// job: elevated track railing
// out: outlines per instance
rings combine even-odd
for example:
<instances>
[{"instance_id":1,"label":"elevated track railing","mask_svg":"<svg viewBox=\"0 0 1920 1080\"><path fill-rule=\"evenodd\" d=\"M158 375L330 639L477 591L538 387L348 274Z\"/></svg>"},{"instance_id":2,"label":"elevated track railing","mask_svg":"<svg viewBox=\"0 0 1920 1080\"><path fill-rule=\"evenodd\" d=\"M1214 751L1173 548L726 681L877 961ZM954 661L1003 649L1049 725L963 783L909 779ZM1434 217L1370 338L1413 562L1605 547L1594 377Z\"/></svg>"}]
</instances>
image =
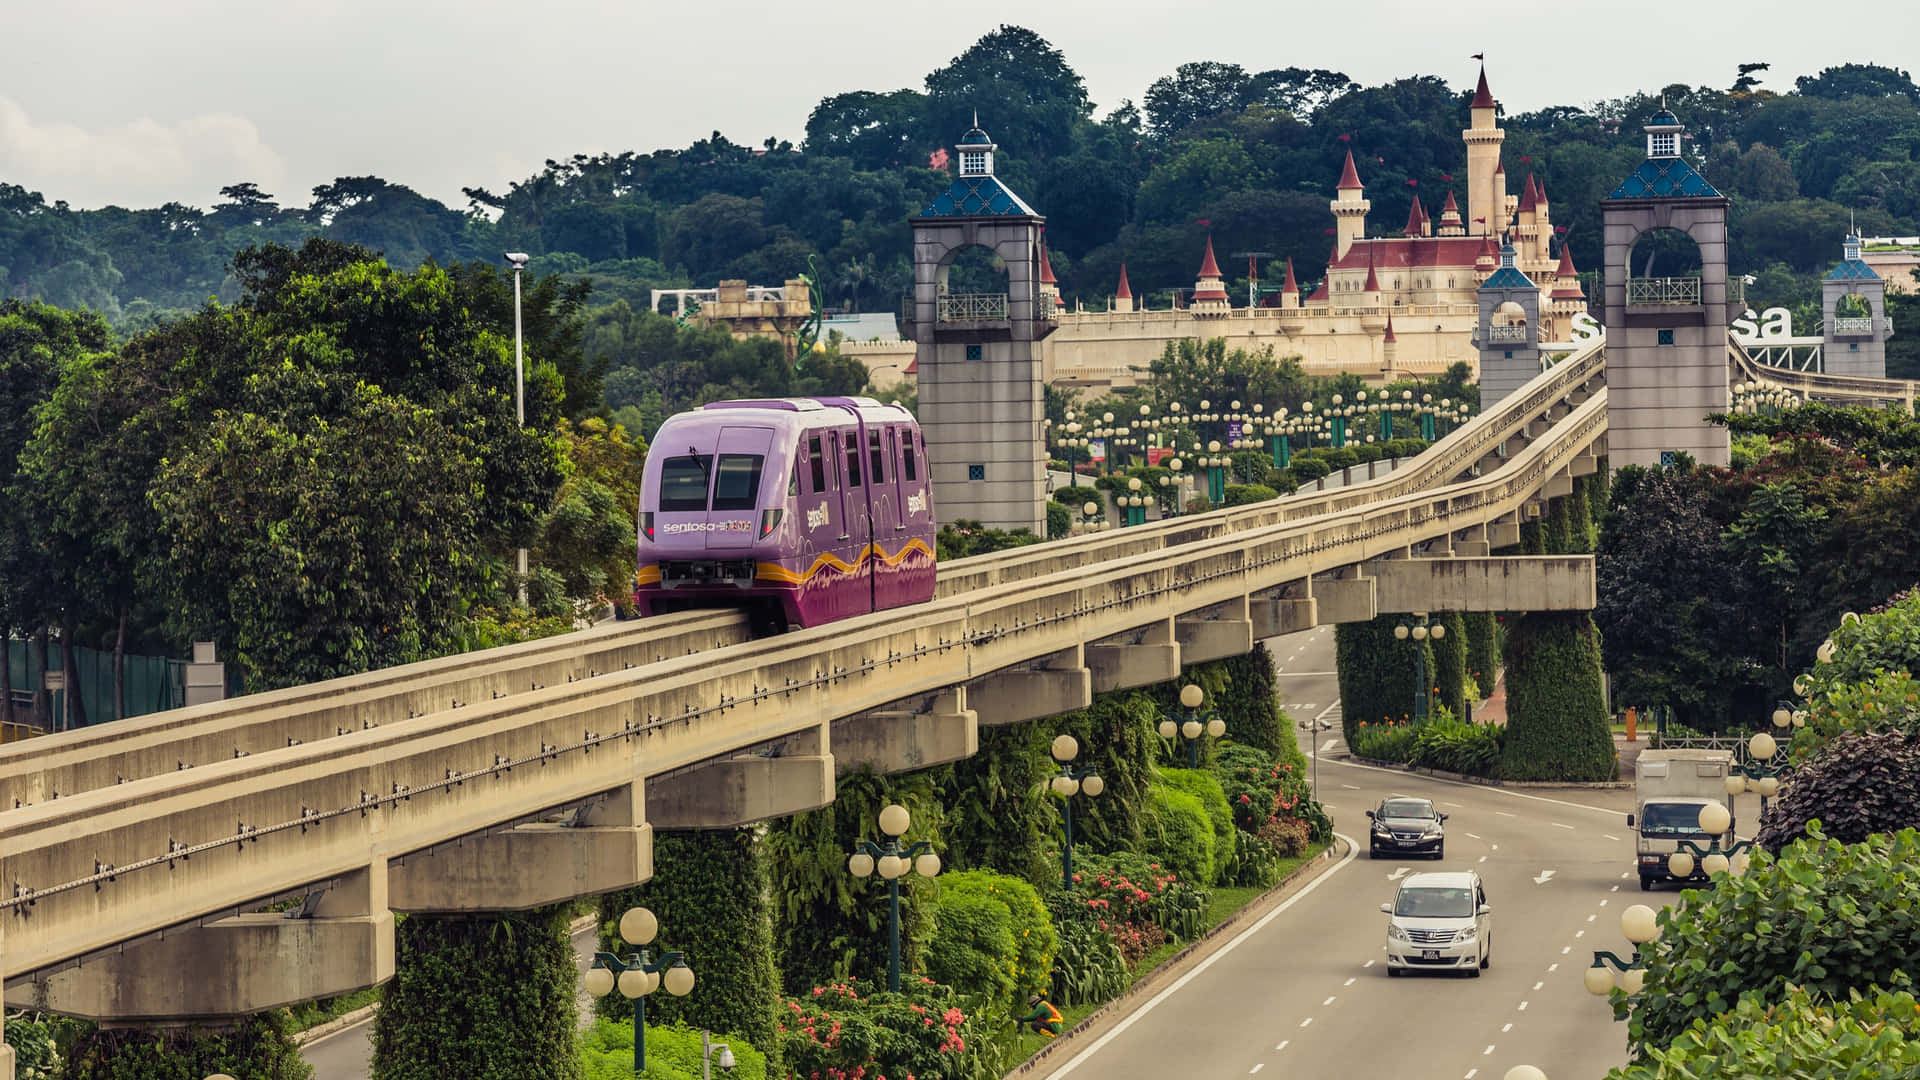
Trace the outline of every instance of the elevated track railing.
<instances>
[{"instance_id":1,"label":"elevated track railing","mask_svg":"<svg viewBox=\"0 0 1920 1080\"><path fill-rule=\"evenodd\" d=\"M626 784L759 746L900 700L1332 570L1403 552L1426 540L1515 514L1605 434L1605 391L1600 389L1496 470L1456 483L1076 569L698 655L682 656L503 699L476 702L337 736L133 780L0 813L0 852L6 886L0 908L11 920L30 910L31 928L10 921L4 961L10 978L362 869L372 860L399 857L603 794Z\"/></svg>"}]
</instances>

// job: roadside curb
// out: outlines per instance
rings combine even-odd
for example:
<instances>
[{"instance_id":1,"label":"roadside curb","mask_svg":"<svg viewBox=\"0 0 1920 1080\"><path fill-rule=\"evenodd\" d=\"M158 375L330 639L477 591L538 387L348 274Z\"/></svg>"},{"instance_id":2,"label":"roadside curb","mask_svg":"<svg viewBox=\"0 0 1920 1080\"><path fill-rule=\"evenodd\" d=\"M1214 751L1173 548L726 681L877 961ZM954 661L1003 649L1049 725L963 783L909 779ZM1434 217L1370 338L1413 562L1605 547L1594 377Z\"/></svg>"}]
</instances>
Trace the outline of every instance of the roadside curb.
<instances>
[{"instance_id":1,"label":"roadside curb","mask_svg":"<svg viewBox=\"0 0 1920 1080\"><path fill-rule=\"evenodd\" d=\"M1328 870L1338 865L1351 848L1338 835L1319 856L1298 867L1270 889L1249 902L1232 915L1161 963L1124 993L1101 1006L1069 1030L1047 1043L1024 1061L1004 1074L1004 1080L1038 1080L1051 1072L1063 1048L1125 1018L1154 996L1168 980L1179 976L1216 951L1246 923L1264 916L1270 909Z\"/></svg>"},{"instance_id":2,"label":"roadside curb","mask_svg":"<svg viewBox=\"0 0 1920 1080\"><path fill-rule=\"evenodd\" d=\"M376 1015L381 1006L381 1002L375 1002L291 1035L289 1039L294 1046L301 1047L362 1023ZM573 920L568 927L569 937L593 929L598 925L598 917L589 915Z\"/></svg>"},{"instance_id":3,"label":"roadside curb","mask_svg":"<svg viewBox=\"0 0 1920 1080\"><path fill-rule=\"evenodd\" d=\"M1370 758L1349 753L1339 756L1339 760L1345 760L1378 768L1436 777L1467 784L1499 788L1541 789L1633 790L1634 784L1629 781L1588 782L1562 781L1506 781Z\"/></svg>"}]
</instances>

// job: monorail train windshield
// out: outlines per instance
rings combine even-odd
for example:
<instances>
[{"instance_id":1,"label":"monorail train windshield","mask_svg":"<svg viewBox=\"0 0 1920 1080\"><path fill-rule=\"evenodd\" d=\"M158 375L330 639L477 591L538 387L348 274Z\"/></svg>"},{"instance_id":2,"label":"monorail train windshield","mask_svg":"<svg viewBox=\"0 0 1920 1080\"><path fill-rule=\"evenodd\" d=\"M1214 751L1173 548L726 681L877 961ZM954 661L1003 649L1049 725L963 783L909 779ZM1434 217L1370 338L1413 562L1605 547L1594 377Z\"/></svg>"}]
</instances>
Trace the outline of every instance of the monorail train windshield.
<instances>
[{"instance_id":1,"label":"monorail train windshield","mask_svg":"<svg viewBox=\"0 0 1920 1080\"><path fill-rule=\"evenodd\" d=\"M720 454L711 508L715 511L750 510L756 508L764 457L756 454Z\"/></svg>"},{"instance_id":2,"label":"monorail train windshield","mask_svg":"<svg viewBox=\"0 0 1920 1080\"><path fill-rule=\"evenodd\" d=\"M702 511L707 510L711 455L684 455L665 459L661 469L659 510L663 512L686 511Z\"/></svg>"}]
</instances>

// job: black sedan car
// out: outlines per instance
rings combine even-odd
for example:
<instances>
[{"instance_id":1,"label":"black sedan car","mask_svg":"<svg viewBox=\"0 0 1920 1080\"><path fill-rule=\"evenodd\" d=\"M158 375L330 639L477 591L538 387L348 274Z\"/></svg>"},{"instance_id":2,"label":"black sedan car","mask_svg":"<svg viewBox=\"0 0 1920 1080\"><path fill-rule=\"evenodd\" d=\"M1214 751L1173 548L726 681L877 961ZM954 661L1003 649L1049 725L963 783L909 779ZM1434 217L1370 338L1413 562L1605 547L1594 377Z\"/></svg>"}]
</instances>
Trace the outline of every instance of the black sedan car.
<instances>
[{"instance_id":1,"label":"black sedan car","mask_svg":"<svg viewBox=\"0 0 1920 1080\"><path fill-rule=\"evenodd\" d=\"M1399 853L1431 854L1436 859L1443 858L1444 846L1443 824L1448 815L1439 812L1431 800L1411 797L1391 797L1384 800L1377 809L1366 811L1371 820L1369 854L1373 858Z\"/></svg>"}]
</instances>

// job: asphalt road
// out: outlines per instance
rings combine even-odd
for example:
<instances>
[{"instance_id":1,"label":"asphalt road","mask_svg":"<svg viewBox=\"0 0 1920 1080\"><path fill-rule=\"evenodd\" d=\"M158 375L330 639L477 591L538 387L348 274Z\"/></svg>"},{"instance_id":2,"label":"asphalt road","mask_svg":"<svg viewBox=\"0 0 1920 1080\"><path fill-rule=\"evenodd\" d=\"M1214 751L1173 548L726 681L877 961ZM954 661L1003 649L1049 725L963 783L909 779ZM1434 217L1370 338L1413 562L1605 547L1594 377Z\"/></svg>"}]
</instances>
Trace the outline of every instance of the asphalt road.
<instances>
[{"instance_id":1,"label":"asphalt road","mask_svg":"<svg viewBox=\"0 0 1920 1080\"><path fill-rule=\"evenodd\" d=\"M1296 731L1339 832L1359 842L1361 849L1174 983L1108 1033L1074 1051L1051 1077L1084 1080L1219 1080L1262 1074L1306 1078L1498 1080L1515 1064L1534 1064L1555 1080L1596 1078L1625 1061L1625 1029L1581 984L1594 948L1630 953L1618 927L1619 911L1634 903L1672 901L1676 892L1642 894L1633 876L1631 834L1624 826L1632 795L1627 790L1501 789L1454 783L1340 761L1327 755L1342 753L1331 627L1266 642L1275 657L1282 702L1297 722ZM1492 965L1481 978L1420 974L1389 980L1384 969L1385 916L1378 911L1407 873L1469 867L1482 873L1493 912ZM1444 861L1366 858L1366 810L1394 793L1431 796L1449 816ZM366 1080L371 1024L342 1031L305 1048L317 1080ZM594 943L590 932L574 940L583 971ZM1757 805L1741 805L1739 820L1755 821Z\"/></svg>"}]
</instances>

